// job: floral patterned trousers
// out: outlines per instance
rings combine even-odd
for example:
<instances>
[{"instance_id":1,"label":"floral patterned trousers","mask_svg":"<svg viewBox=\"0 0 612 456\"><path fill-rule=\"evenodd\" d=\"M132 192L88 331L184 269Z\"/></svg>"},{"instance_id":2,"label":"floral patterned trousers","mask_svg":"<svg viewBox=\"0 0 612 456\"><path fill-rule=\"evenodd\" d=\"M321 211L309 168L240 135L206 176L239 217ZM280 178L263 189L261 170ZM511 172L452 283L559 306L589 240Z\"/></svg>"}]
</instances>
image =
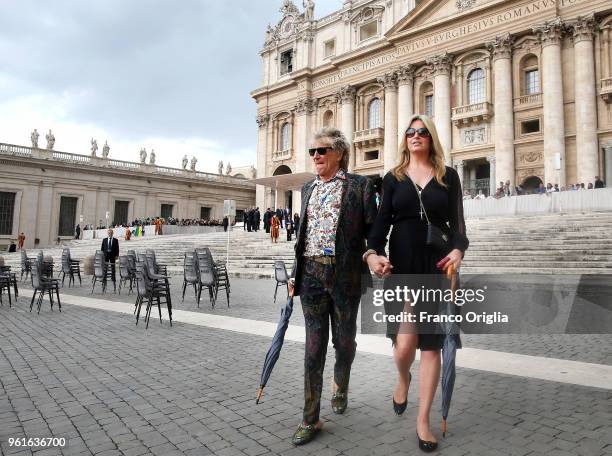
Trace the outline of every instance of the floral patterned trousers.
<instances>
[{"instance_id":1,"label":"floral patterned trousers","mask_svg":"<svg viewBox=\"0 0 612 456\"><path fill-rule=\"evenodd\" d=\"M335 265L325 265L308 259L305 263L300 296L305 322L306 331L304 389L305 403L303 413L303 421L308 424L315 424L319 419L324 367L329 337L329 328L331 320L332 341L335 351L334 380L340 392L347 392L349 383L351 366L356 353L356 322L360 297L352 297L342 296L335 286Z\"/></svg>"}]
</instances>

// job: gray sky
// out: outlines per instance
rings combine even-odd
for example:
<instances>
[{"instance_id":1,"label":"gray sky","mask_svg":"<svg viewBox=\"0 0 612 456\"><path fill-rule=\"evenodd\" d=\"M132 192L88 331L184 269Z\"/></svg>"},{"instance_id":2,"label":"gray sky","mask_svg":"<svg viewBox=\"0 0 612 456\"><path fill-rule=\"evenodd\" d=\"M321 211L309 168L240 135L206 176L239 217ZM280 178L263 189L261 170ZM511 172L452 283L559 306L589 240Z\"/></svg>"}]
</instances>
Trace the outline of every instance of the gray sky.
<instances>
[{"instance_id":1,"label":"gray sky","mask_svg":"<svg viewBox=\"0 0 612 456\"><path fill-rule=\"evenodd\" d=\"M0 142L30 145L30 132L36 127L41 135L38 145L45 146L44 134L51 127L56 138L55 150L88 154L92 136L98 140L99 154L106 139L110 143L112 159L137 160L140 148L155 149L158 164L178 167L183 154L198 157L200 170L215 171L219 160L230 161L233 167L255 164L257 132L255 117L256 105L248 93L260 85L261 64L259 55L266 26L279 20L281 0L57 0L50 2L27 0L3 0L0 18L0 54L4 63L0 66ZM341 7L343 0L316 0L315 16L320 17ZM293 0L301 8L301 0Z\"/></svg>"}]
</instances>

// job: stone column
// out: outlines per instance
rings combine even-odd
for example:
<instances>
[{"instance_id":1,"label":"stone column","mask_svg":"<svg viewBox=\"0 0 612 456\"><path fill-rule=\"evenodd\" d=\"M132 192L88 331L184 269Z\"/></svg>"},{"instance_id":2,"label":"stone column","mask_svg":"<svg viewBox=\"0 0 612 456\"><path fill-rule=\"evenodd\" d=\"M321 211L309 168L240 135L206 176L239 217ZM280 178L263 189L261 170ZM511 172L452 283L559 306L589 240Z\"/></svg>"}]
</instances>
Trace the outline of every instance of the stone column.
<instances>
[{"instance_id":1,"label":"stone column","mask_svg":"<svg viewBox=\"0 0 612 456\"><path fill-rule=\"evenodd\" d=\"M450 166L451 162L452 138L451 120L450 85L450 77L452 61L452 56L446 52L427 59L427 64L432 66L434 77L434 115L436 127L441 144L444 150L445 160L446 164Z\"/></svg>"},{"instance_id":2,"label":"stone column","mask_svg":"<svg viewBox=\"0 0 612 456\"><path fill-rule=\"evenodd\" d=\"M268 143L270 123L270 114L263 114L258 116L256 120L259 128L258 133L257 156L257 169L260 176L264 176L266 167L267 157ZM261 185L256 185L256 205L261 208L264 208L265 204L265 187Z\"/></svg>"},{"instance_id":3,"label":"stone column","mask_svg":"<svg viewBox=\"0 0 612 456\"><path fill-rule=\"evenodd\" d=\"M497 180L510 181L510 185L515 185L514 134L513 103L513 93L511 55L512 39L509 34L496 37L494 41L488 44L493 60L495 78L494 95L495 149Z\"/></svg>"},{"instance_id":4,"label":"stone column","mask_svg":"<svg viewBox=\"0 0 612 456\"><path fill-rule=\"evenodd\" d=\"M597 112L595 71L593 42L595 23L593 16L588 17L579 17L573 28L575 69L575 95L576 137L576 150L577 182L594 182L594 176L599 175L599 165L597 127Z\"/></svg>"},{"instance_id":5,"label":"stone column","mask_svg":"<svg viewBox=\"0 0 612 456\"><path fill-rule=\"evenodd\" d=\"M565 137L564 112L561 57L561 44L564 25L558 17L541 25L533 28L533 32L538 36L542 47L541 69L542 75L541 83L543 90L543 113L544 119L543 124L544 134L544 184L557 183L560 187L566 185L565 170L566 166L565 153ZM555 163L557 154L560 158L560 169L556 170Z\"/></svg>"},{"instance_id":6,"label":"stone column","mask_svg":"<svg viewBox=\"0 0 612 456\"><path fill-rule=\"evenodd\" d=\"M405 131L408 127L408 122L414 113L414 94L413 90L414 72L414 66L412 65L401 66L397 73L398 83L398 146L404 139Z\"/></svg>"},{"instance_id":7,"label":"stone column","mask_svg":"<svg viewBox=\"0 0 612 456\"><path fill-rule=\"evenodd\" d=\"M604 145L604 153L605 173L604 177L600 176L601 179L605 181L607 187L612 187L612 144Z\"/></svg>"},{"instance_id":8,"label":"stone column","mask_svg":"<svg viewBox=\"0 0 612 456\"><path fill-rule=\"evenodd\" d=\"M460 181L462 189L464 188L464 164L465 164L463 160L460 160L455 163L456 170L458 174Z\"/></svg>"},{"instance_id":9,"label":"stone column","mask_svg":"<svg viewBox=\"0 0 612 456\"><path fill-rule=\"evenodd\" d=\"M397 76L395 72L390 72L377 79L382 84L385 90L384 111L384 171L385 173L394 167L398 164L398 97Z\"/></svg>"},{"instance_id":10,"label":"stone column","mask_svg":"<svg viewBox=\"0 0 612 456\"><path fill-rule=\"evenodd\" d=\"M494 156L489 156L486 158L490 165L490 173L489 175L490 185L489 192L490 190L490 195L495 195L496 189L496 185L497 181L496 176L496 157Z\"/></svg>"},{"instance_id":11,"label":"stone column","mask_svg":"<svg viewBox=\"0 0 612 456\"><path fill-rule=\"evenodd\" d=\"M309 156L307 151L312 141L311 134L311 130L312 116L314 111L315 101L311 98L307 97L299 100L295 108L296 118L295 124L296 128L295 137L295 142L293 145L293 152L295 155L295 173L307 172L307 163ZM299 212L301 204L301 200L300 191L294 190L292 194L292 211ZM282 198L285 189L276 194ZM289 203L285 202L286 206Z\"/></svg>"},{"instance_id":12,"label":"stone column","mask_svg":"<svg viewBox=\"0 0 612 456\"><path fill-rule=\"evenodd\" d=\"M336 94L338 101L341 105L341 130L345 135L350 144L350 150L348 170L349 172L353 172L356 161L354 143L354 137L355 123L354 119L355 115L355 95L356 91L354 87L348 85L341 88Z\"/></svg>"}]
</instances>

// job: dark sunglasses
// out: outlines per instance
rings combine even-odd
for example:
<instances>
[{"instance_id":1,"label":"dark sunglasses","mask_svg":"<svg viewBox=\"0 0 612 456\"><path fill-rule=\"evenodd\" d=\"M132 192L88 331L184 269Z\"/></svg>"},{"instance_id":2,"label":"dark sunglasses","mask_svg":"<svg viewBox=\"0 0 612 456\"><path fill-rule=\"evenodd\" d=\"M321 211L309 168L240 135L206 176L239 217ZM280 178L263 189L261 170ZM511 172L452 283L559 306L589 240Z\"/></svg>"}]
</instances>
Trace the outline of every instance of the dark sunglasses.
<instances>
[{"instance_id":1,"label":"dark sunglasses","mask_svg":"<svg viewBox=\"0 0 612 456\"><path fill-rule=\"evenodd\" d=\"M320 147L316 148L310 148L308 151L310 156L313 157L317 151L319 155L324 155L326 154L328 150L332 150L332 147Z\"/></svg>"},{"instance_id":2,"label":"dark sunglasses","mask_svg":"<svg viewBox=\"0 0 612 456\"><path fill-rule=\"evenodd\" d=\"M410 138L414 137L417 132L420 137L429 137L431 136L429 130L426 128L420 128L416 129L411 127L406 130L406 136Z\"/></svg>"}]
</instances>

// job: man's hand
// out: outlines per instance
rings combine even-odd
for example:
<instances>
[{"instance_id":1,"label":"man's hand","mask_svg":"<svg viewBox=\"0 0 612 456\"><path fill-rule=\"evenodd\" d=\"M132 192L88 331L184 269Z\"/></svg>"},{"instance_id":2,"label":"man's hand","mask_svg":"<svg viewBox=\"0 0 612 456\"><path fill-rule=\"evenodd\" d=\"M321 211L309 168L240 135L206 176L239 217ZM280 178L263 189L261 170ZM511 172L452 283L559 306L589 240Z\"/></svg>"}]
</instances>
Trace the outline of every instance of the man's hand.
<instances>
[{"instance_id":1,"label":"man's hand","mask_svg":"<svg viewBox=\"0 0 612 456\"><path fill-rule=\"evenodd\" d=\"M392 265L387 257L373 254L367 256L367 263L371 271L379 277L385 277L391 273Z\"/></svg>"},{"instance_id":2,"label":"man's hand","mask_svg":"<svg viewBox=\"0 0 612 456\"><path fill-rule=\"evenodd\" d=\"M288 286L289 296L293 297L294 295L294 290L295 280L294 278L290 278L288 282Z\"/></svg>"}]
</instances>

